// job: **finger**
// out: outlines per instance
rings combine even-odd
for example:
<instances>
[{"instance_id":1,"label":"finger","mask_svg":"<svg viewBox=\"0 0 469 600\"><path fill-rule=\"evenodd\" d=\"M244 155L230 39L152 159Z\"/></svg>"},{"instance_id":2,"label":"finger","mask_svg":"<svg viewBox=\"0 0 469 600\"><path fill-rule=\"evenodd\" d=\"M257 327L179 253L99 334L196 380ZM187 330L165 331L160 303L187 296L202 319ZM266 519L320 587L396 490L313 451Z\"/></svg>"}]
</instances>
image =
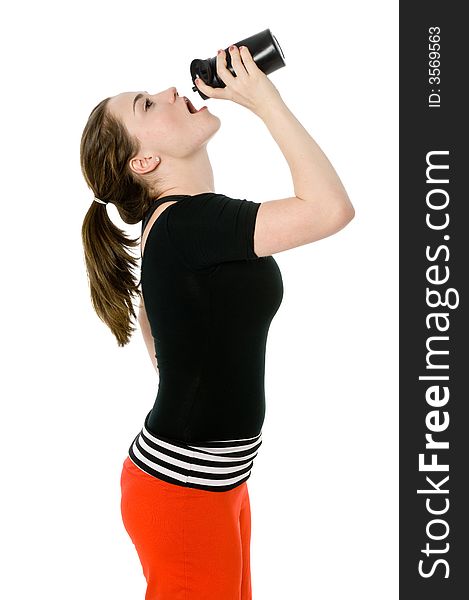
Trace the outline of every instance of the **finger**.
<instances>
[{"instance_id":1,"label":"finger","mask_svg":"<svg viewBox=\"0 0 469 600\"><path fill-rule=\"evenodd\" d=\"M240 56L243 62L244 67L249 75L253 75L256 69L259 69L256 64L250 52L249 48L245 46L241 46L239 50Z\"/></svg>"},{"instance_id":2,"label":"finger","mask_svg":"<svg viewBox=\"0 0 469 600\"><path fill-rule=\"evenodd\" d=\"M198 88L202 92L207 96L211 98L218 99L230 99L228 89L227 87L222 88L209 86L200 78L195 80L195 82Z\"/></svg>"},{"instance_id":3,"label":"finger","mask_svg":"<svg viewBox=\"0 0 469 600\"><path fill-rule=\"evenodd\" d=\"M216 63L217 73L222 82L226 85L233 82L234 77L230 70L227 67L226 54L224 50L220 50L217 52Z\"/></svg>"},{"instance_id":4,"label":"finger","mask_svg":"<svg viewBox=\"0 0 469 600\"><path fill-rule=\"evenodd\" d=\"M234 69L237 77L242 77L249 74L248 73L241 59L240 53L238 48L234 45L235 46L230 46L229 51L230 52L231 62Z\"/></svg>"},{"instance_id":5,"label":"finger","mask_svg":"<svg viewBox=\"0 0 469 600\"><path fill-rule=\"evenodd\" d=\"M208 97L218 99L223 97L219 95L220 91L221 88L212 88L214 87L208 85L200 78L196 78L195 83L198 89L199 89Z\"/></svg>"}]
</instances>

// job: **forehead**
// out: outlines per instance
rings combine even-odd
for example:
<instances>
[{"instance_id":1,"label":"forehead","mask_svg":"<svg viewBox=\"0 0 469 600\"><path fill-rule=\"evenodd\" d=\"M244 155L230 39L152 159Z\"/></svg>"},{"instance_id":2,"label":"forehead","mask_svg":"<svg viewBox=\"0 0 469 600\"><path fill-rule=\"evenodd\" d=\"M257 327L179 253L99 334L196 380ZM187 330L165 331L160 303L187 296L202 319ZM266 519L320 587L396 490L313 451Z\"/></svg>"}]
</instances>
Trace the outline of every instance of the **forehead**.
<instances>
[{"instance_id":1,"label":"forehead","mask_svg":"<svg viewBox=\"0 0 469 600\"><path fill-rule=\"evenodd\" d=\"M109 106L114 111L121 116L125 117L129 117L133 116L133 102L136 95L140 93L145 93L142 91L135 91L133 92L124 92L112 97L109 102Z\"/></svg>"}]
</instances>

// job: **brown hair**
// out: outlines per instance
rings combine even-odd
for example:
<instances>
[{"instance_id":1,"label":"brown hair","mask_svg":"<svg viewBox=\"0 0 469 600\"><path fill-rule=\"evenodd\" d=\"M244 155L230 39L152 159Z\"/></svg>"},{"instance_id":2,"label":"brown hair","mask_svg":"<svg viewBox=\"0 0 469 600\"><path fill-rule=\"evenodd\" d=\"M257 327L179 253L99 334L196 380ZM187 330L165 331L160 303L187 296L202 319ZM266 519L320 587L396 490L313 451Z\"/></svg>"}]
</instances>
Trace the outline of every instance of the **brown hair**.
<instances>
[{"instance_id":1,"label":"brown hair","mask_svg":"<svg viewBox=\"0 0 469 600\"><path fill-rule=\"evenodd\" d=\"M85 216L81 230L85 262L93 307L101 320L110 328L120 346L126 345L135 329L131 321L136 318L133 302L134 295L141 299L140 283L133 272L139 261L130 250L139 245L139 238L133 239L126 236L124 231L115 226L108 215L107 206L93 200ZM86 181L95 196L105 202L111 202L115 205L122 220L131 225L141 221L145 213L151 205L155 192L151 192L148 183L129 169L129 162L139 151L139 140L130 135L126 128L108 109L109 97L99 103L91 112L81 138L80 153L81 170Z\"/></svg>"}]
</instances>

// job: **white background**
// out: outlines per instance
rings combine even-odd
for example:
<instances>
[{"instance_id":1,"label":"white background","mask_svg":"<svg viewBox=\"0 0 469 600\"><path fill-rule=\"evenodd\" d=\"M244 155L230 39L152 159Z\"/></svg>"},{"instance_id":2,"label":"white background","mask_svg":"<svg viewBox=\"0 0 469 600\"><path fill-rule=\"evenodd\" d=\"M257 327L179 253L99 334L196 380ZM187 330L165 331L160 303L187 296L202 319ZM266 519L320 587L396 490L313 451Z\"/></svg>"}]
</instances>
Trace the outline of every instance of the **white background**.
<instances>
[{"instance_id":1,"label":"white background","mask_svg":"<svg viewBox=\"0 0 469 600\"><path fill-rule=\"evenodd\" d=\"M221 118L222 126L208 146L218 192L259 202L294 195L288 164L261 120L243 107L224 100L203 100L191 90L190 60L215 56L216 50L270 27L285 53L286 66L269 75L289 107L323 149L340 176L356 210L355 219L336 235L274 256L283 274L284 300L270 327L266 364L266 417L261 448L248 483L252 514L251 560L253 600L340 600L347 598L394 600L398 597L398 7L396 2L330 0L319 2L161 2L82 1L75 4L47 1L18 3L2 9L2 119L3 347L7 367L2 379L1 451L2 463L1 525L3 550L1 596L10 600L29 598L143 600L146 586L137 555L121 521L119 482L123 460L155 398L158 382L139 329L124 349L92 310L81 245L81 223L92 199L79 167L79 139L91 109L103 98L124 91L147 90L152 94L173 85L199 107L210 101L210 110ZM140 235L140 225L126 226L110 204L110 216L134 238Z\"/></svg>"}]
</instances>

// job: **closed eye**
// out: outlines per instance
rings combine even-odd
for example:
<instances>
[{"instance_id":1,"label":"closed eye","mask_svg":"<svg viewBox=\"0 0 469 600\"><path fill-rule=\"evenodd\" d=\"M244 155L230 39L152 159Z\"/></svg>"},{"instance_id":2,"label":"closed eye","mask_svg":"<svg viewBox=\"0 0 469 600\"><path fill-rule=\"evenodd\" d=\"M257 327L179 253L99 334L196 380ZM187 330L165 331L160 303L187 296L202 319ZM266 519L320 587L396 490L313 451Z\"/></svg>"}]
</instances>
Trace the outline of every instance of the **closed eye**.
<instances>
[{"instance_id":1,"label":"closed eye","mask_svg":"<svg viewBox=\"0 0 469 600\"><path fill-rule=\"evenodd\" d=\"M148 99L146 99L144 103L144 110L147 111L147 107L148 108L154 103Z\"/></svg>"}]
</instances>

